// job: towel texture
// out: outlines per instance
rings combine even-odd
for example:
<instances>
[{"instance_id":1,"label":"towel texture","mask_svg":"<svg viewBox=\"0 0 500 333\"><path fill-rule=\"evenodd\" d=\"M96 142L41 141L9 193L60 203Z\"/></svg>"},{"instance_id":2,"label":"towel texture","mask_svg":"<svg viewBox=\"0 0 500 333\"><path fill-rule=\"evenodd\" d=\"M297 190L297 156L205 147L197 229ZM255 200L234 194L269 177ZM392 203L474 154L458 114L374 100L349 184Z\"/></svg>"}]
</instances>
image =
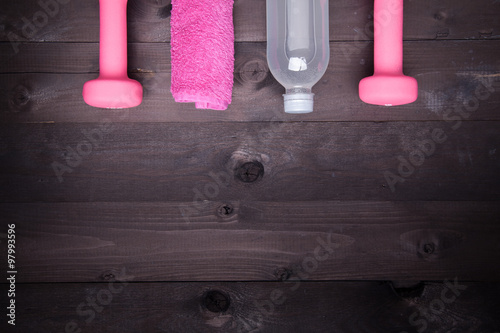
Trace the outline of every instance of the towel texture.
<instances>
[{"instance_id":1,"label":"towel texture","mask_svg":"<svg viewBox=\"0 0 500 333\"><path fill-rule=\"evenodd\" d=\"M206 109L225 110L231 102L231 96L233 83L234 55L233 0L172 0L171 23L171 92L176 102L194 102L197 108Z\"/></svg>"}]
</instances>

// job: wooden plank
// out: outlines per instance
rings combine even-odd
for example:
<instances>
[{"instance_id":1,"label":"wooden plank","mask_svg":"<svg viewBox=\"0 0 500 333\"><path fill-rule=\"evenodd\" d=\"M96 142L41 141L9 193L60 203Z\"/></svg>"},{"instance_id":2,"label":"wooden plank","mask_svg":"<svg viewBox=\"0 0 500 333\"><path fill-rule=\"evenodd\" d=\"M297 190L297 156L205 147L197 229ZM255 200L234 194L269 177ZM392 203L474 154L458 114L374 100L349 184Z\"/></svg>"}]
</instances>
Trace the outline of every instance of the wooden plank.
<instances>
[{"instance_id":1,"label":"wooden plank","mask_svg":"<svg viewBox=\"0 0 500 333\"><path fill-rule=\"evenodd\" d=\"M0 36L0 41L46 41L97 42L99 34L99 16L98 1L59 1L64 4L43 7L36 2L25 0L3 3L0 23L4 28ZM497 2L489 0L465 1L459 2L451 0L435 1L429 0L421 1L405 1L405 39L498 39L500 35L500 26L498 20L500 9ZM135 0L128 3L128 39L133 42L164 42L170 40L170 1L165 0L152 2L144 0ZM337 41L352 40L369 40L373 34L373 2L361 0L330 1L330 38ZM236 1L234 7L235 37L237 41L264 41L266 36L265 29L265 0L253 0L251 1ZM47 0L44 3L55 3L55 1Z\"/></svg>"},{"instance_id":2,"label":"wooden plank","mask_svg":"<svg viewBox=\"0 0 500 333\"><path fill-rule=\"evenodd\" d=\"M138 281L273 281L285 278L311 280L439 280L458 275L463 279L479 281L500 281L500 227L499 223L500 207L497 202L369 202L362 201L298 202L259 202L243 200L235 201L144 203L40 203L0 204L0 225L15 224L17 241L16 262L19 271L18 282L95 282L123 268Z\"/></svg>"},{"instance_id":3,"label":"wooden plank","mask_svg":"<svg viewBox=\"0 0 500 333\"><path fill-rule=\"evenodd\" d=\"M144 333L171 332L229 332L233 333L254 332L332 332L359 333L388 332L392 333L409 332L497 332L500 326L499 316L500 284L484 284L463 282L452 277L445 281L425 283L410 296L401 297L392 287L391 283L363 282L280 283L133 283L126 281L113 281L95 284L31 284L18 286L16 330L26 332L35 331L39 333L68 332L140 332ZM1 297L2 308L6 298ZM5 319L2 323L6 328Z\"/></svg>"},{"instance_id":4,"label":"wooden plank","mask_svg":"<svg viewBox=\"0 0 500 333\"><path fill-rule=\"evenodd\" d=\"M372 107L358 101L357 82L372 72L372 1L330 1L331 63L326 75L315 87L315 113L297 116L283 114L282 87L272 78L265 61L265 0L235 1L236 70L232 104L227 112L194 110L193 106L174 103L170 93L169 25L170 1L129 0L129 73L145 86L144 105L127 111L111 111L86 107L81 98L82 83L98 75L98 1L21 0L2 4L0 19L0 220L0 256L6 258L5 237L6 224L17 224L16 329L23 332L243 332L500 332L500 224L499 129L500 2L491 0L465 1L405 0L405 73L419 79L420 97L415 104L394 108ZM42 6L67 2L51 8L29 35L22 35L25 23L44 16ZM1 320L0 332L13 328ZM7 298L0 297L0 307L7 309ZM9 283L2 283L1 293L6 296Z\"/></svg>"},{"instance_id":5,"label":"wooden plank","mask_svg":"<svg viewBox=\"0 0 500 333\"><path fill-rule=\"evenodd\" d=\"M372 74L372 43L332 43L329 69L319 83L314 86L315 104L313 113L301 115L288 115L283 112L283 98L284 88L274 79L267 66L265 43L240 43L236 45L236 52L233 100L227 111L196 110L193 104L175 103L170 92L170 64L168 44L131 44L129 67L131 77L140 81L144 87L144 99L142 105L131 110L126 118L115 112L90 107L83 102L81 92L84 82L97 77L98 67L98 44L30 44L29 52L21 52L15 57L6 57L0 71L8 74L1 74L0 78L5 84L0 90L0 122L94 122L105 117L114 122L191 122L257 121L361 121L442 120L445 114L457 108L465 109L464 103L469 103L475 111L469 113L469 120L499 120L500 88L500 59L494 55L500 54L500 41L469 41L435 42L407 42L405 50L405 73L416 77L420 86L420 95L417 102L403 106L389 108L369 105L361 102L358 96L358 81L364 77ZM0 54L6 51L4 45L0 49Z\"/></svg>"},{"instance_id":6,"label":"wooden plank","mask_svg":"<svg viewBox=\"0 0 500 333\"><path fill-rule=\"evenodd\" d=\"M358 122L324 123L233 123L229 126L225 123L129 123L113 124L108 122L72 124L4 124L0 126L2 153L0 157L0 200L6 202L22 202L43 201L47 202L142 201L192 201L198 191L206 192L203 198L222 200L297 201L338 200L494 200L500 199L500 186L498 172L499 123L453 120L449 122L381 123ZM241 178L249 176L238 172L248 167L253 168L254 182L247 182ZM216 191L210 187L215 183L212 174L220 175L224 181Z\"/></svg>"}]
</instances>

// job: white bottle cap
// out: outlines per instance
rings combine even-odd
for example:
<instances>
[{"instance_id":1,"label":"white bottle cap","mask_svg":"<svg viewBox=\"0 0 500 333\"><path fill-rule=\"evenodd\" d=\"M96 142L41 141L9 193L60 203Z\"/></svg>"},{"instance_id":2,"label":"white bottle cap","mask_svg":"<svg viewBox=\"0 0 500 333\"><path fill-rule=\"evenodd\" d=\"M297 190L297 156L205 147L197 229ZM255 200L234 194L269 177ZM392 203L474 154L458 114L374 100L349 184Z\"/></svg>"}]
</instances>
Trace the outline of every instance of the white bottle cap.
<instances>
[{"instance_id":1,"label":"white bottle cap","mask_svg":"<svg viewBox=\"0 0 500 333\"><path fill-rule=\"evenodd\" d=\"M300 114L301 113L309 113L313 111L313 103L314 103L313 99L314 93L296 93L294 94L284 94L284 109L286 113Z\"/></svg>"}]
</instances>

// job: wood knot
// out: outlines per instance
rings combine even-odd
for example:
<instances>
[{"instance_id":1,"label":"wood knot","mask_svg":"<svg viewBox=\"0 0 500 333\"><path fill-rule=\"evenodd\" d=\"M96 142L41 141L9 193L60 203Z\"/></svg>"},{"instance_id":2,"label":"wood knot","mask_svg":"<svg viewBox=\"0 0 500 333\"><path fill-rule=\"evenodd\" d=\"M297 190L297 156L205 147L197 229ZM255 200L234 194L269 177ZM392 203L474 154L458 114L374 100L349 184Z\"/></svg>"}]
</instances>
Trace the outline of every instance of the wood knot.
<instances>
[{"instance_id":1,"label":"wood knot","mask_svg":"<svg viewBox=\"0 0 500 333\"><path fill-rule=\"evenodd\" d=\"M243 81L247 82L256 83L261 82L267 78L269 71L267 65L263 59L257 59L255 60L251 60L247 62L240 68L239 72L241 77Z\"/></svg>"},{"instance_id":2,"label":"wood knot","mask_svg":"<svg viewBox=\"0 0 500 333\"><path fill-rule=\"evenodd\" d=\"M437 251L436 244L431 241L424 241L420 243L417 251L417 255L421 258L430 258L438 255Z\"/></svg>"},{"instance_id":3,"label":"wood knot","mask_svg":"<svg viewBox=\"0 0 500 333\"><path fill-rule=\"evenodd\" d=\"M210 290L203 295L202 300L202 304L208 311L216 313L224 312L228 310L230 304L230 300L228 296L222 292L217 290Z\"/></svg>"},{"instance_id":4,"label":"wood knot","mask_svg":"<svg viewBox=\"0 0 500 333\"><path fill-rule=\"evenodd\" d=\"M9 99L9 103L13 111L16 112L22 111L27 109L27 106L30 100L30 93L28 89L28 88L21 84L19 84L10 92Z\"/></svg>"},{"instance_id":5,"label":"wood knot","mask_svg":"<svg viewBox=\"0 0 500 333\"><path fill-rule=\"evenodd\" d=\"M265 155L251 149L249 147L234 151L226 164L226 167L229 172L233 174L235 179L240 181L244 183L251 183L255 182L259 180L263 177L264 173L264 166L261 161L266 161L270 158Z\"/></svg>"},{"instance_id":6,"label":"wood knot","mask_svg":"<svg viewBox=\"0 0 500 333\"><path fill-rule=\"evenodd\" d=\"M436 38L447 38L449 35L449 29L447 28L445 28L437 32L436 33Z\"/></svg>"},{"instance_id":7,"label":"wood knot","mask_svg":"<svg viewBox=\"0 0 500 333\"><path fill-rule=\"evenodd\" d=\"M424 244L423 248L423 252L426 254L430 254L434 253L435 247L436 246L432 243L428 243Z\"/></svg>"},{"instance_id":8,"label":"wood knot","mask_svg":"<svg viewBox=\"0 0 500 333\"><path fill-rule=\"evenodd\" d=\"M281 268L276 269L275 274L274 274L278 280L279 281L285 281L289 279L292 274L291 270L287 268L283 267L279 267Z\"/></svg>"},{"instance_id":9,"label":"wood knot","mask_svg":"<svg viewBox=\"0 0 500 333\"><path fill-rule=\"evenodd\" d=\"M244 163L240 166L235 169L235 177L241 181L247 183L255 182L263 177L264 173L264 166L258 161L252 161Z\"/></svg>"},{"instance_id":10,"label":"wood knot","mask_svg":"<svg viewBox=\"0 0 500 333\"><path fill-rule=\"evenodd\" d=\"M230 204L222 204L222 205L218 207L217 212L218 216L222 217L224 218L229 217L233 214L234 210L234 207Z\"/></svg>"},{"instance_id":11,"label":"wood knot","mask_svg":"<svg viewBox=\"0 0 500 333\"><path fill-rule=\"evenodd\" d=\"M407 282L391 281L390 285L394 293L398 296L402 298L416 298L421 297L423 293L425 288L425 284L419 281L415 282L411 282L405 283Z\"/></svg>"},{"instance_id":12,"label":"wood knot","mask_svg":"<svg viewBox=\"0 0 500 333\"><path fill-rule=\"evenodd\" d=\"M493 29L486 29L479 31L479 37L482 38L487 38L492 37L493 33Z\"/></svg>"},{"instance_id":13,"label":"wood knot","mask_svg":"<svg viewBox=\"0 0 500 333\"><path fill-rule=\"evenodd\" d=\"M258 58L238 63L240 62L235 62L235 74L236 72L235 80L241 84L251 87L256 90L260 90L271 83L269 69L267 65L267 60L264 58Z\"/></svg>"},{"instance_id":14,"label":"wood knot","mask_svg":"<svg viewBox=\"0 0 500 333\"><path fill-rule=\"evenodd\" d=\"M116 278L115 274L112 272L108 271L101 274L100 279L100 280L105 281L114 281Z\"/></svg>"},{"instance_id":15,"label":"wood knot","mask_svg":"<svg viewBox=\"0 0 500 333\"><path fill-rule=\"evenodd\" d=\"M434 14L434 19L438 21L442 21L442 20L446 19L447 15L446 12L442 11L440 11Z\"/></svg>"},{"instance_id":16,"label":"wood knot","mask_svg":"<svg viewBox=\"0 0 500 333\"><path fill-rule=\"evenodd\" d=\"M158 16L163 19L167 18L171 16L172 6L172 4L169 4L169 5L162 7L158 10Z\"/></svg>"},{"instance_id":17,"label":"wood knot","mask_svg":"<svg viewBox=\"0 0 500 333\"><path fill-rule=\"evenodd\" d=\"M416 253L417 257L426 260L435 260L441 258L446 252L451 251L460 247L465 239L465 235L459 232L453 230L435 229L418 229L401 235L401 239L403 243L404 248L412 252Z\"/></svg>"}]
</instances>

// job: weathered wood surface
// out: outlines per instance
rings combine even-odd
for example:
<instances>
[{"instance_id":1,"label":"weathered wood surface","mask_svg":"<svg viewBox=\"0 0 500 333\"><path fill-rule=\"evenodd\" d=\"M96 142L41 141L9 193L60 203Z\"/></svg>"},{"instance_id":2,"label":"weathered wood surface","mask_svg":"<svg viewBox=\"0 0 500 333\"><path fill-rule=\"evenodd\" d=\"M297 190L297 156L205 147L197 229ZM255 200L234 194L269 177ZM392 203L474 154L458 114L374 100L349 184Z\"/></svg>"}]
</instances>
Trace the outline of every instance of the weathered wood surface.
<instances>
[{"instance_id":1,"label":"weathered wood surface","mask_svg":"<svg viewBox=\"0 0 500 333\"><path fill-rule=\"evenodd\" d=\"M229 126L224 123L154 123L8 124L0 125L2 152L0 159L0 200L6 202L183 201L191 201L199 190L203 199L277 201L350 200L452 200L487 201L500 199L500 188L498 148L500 144L499 121L462 121L438 122L378 123L363 122L311 123L234 123ZM252 163L264 173L254 182L245 182L237 178L235 170L247 163ZM216 184L211 172L221 179L216 192L210 185Z\"/></svg>"},{"instance_id":2,"label":"weathered wood surface","mask_svg":"<svg viewBox=\"0 0 500 333\"><path fill-rule=\"evenodd\" d=\"M489 281L500 281L500 227L498 219L500 208L496 202L387 202L367 201L299 202L287 203L243 201L147 203L40 203L0 204L1 224L16 223L17 247L18 282L94 282L123 268L138 281L277 281L286 276L308 280L439 280L457 276L464 280Z\"/></svg>"},{"instance_id":3,"label":"weathered wood surface","mask_svg":"<svg viewBox=\"0 0 500 333\"><path fill-rule=\"evenodd\" d=\"M123 270L123 281L111 280L105 283L79 284L43 284L39 285L23 284L18 292L19 308L19 318L13 331L45 333L62 332L75 332L79 329L83 332L107 333L130 332L152 333L163 332L213 332L236 333L259 332L265 333L312 332L328 333L335 332L357 333L478 332L498 333L500 321L497 315L500 311L499 301L500 289L498 284L481 284L464 282L454 276L442 281L419 285L407 290L396 288L389 282L304 282L296 281L265 283L133 283L133 277ZM3 296L0 305L5 303Z\"/></svg>"},{"instance_id":4,"label":"weathered wood surface","mask_svg":"<svg viewBox=\"0 0 500 333\"><path fill-rule=\"evenodd\" d=\"M8 55L9 44L0 45L3 62L0 67L0 77L5 83L0 89L0 121L9 123L20 122L92 122L107 118L116 122L191 122L269 121L363 121L442 120L446 113L457 108L475 109L468 114L470 120L500 120L500 94L500 41L452 41L446 42L427 41L423 42L406 42L405 47L405 74L417 77L420 87L420 95L417 102L403 106L389 108L363 104L358 97L358 81L373 73L373 44L369 42L340 42L331 44L331 59L329 68L319 83L314 86L315 104L313 113L302 115L288 115L283 112L283 98L284 88L273 78L267 66L265 52L266 43L240 43L236 45L236 56L233 95L233 102L226 111L196 110L192 104L175 103L170 92L170 65L169 44L161 43L131 44L129 59L130 76L140 81L144 88L144 99L141 106L131 109L128 117L124 118L111 111L91 107L85 104L81 95L83 83L98 76L98 45L82 43L36 43L26 45L24 50L16 55Z\"/></svg>"},{"instance_id":5,"label":"weathered wood surface","mask_svg":"<svg viewBox=\"0 0 500 333\"><path fill-rule=\"evenodd\" d=\"M21 332L62 332L79 328L84 332L463 332L500 333L500 267L500 164L498 156L500 121L500 1L405 0L404 47L404 72L418 79L420 97L414 104L389 108L365 105L358 99L357 82L373 72L373 0L330 1L330 34L331 62L325 75L315 87L315 112L298 116L283 114L282 88L268 71L265 54L265 0L235 1L234 16L236 45L233 102L227 111L194 110L193 105L174 103L170 91L170 1L130 0L128 9L129 75L144 84L144 104L128 111L101 110L85 105L80 94L84 82L98 76L98 1L56 1L2 1L0 9L0 257L6 258L5 225L16 223L18 241L17 328ZM87 324L89 313L77 314L78 305L100 295L103 306ZM109 300L104 298L114 278L130 281ZM257 305L275 298L279 289L287 299L267 312ZM219 293L209 296L213 303L203 303L207 290L218 290L231 301L223 312L210 312L225 304ZM321 241L333 243L331 251L319 248ZM462 289L447 290L456 278ZM0 297L0 306L6 310L5 297ZM45 12L40 3L52 4ZM64 327L73 320L78 327ZM0 287L5 296L5 282Z\"/></svg>"},{"instance_id":6,"label":"weathered wood surface","mask_svg":"<svg viewBox=\"0 0 500 333\"><path fill-rule=\"evenodd\" d=\"M0 21L4 28L0 35L1 41L9 41L17 37L23 41L46 41L97 42L99 37L99 12L98 1L58 0L63 3L56 7L51 5L45 10L34 2L28 0L2 1L2 15ZM498 39L500 35L500 26L498 20L500 5L495 0L458 1L454 0L432 1L407 0L404 7L405 21L404 29L406 39ZM164 42L170 40L170 1L130 0L128 4L128 39L133 42ZM330 1L330 40L366 40L373 37L373 1L359 0ZM265 41L265 0L235 1L234 9L235 37L237 41Z\"/></svg>"}]
</instances>

